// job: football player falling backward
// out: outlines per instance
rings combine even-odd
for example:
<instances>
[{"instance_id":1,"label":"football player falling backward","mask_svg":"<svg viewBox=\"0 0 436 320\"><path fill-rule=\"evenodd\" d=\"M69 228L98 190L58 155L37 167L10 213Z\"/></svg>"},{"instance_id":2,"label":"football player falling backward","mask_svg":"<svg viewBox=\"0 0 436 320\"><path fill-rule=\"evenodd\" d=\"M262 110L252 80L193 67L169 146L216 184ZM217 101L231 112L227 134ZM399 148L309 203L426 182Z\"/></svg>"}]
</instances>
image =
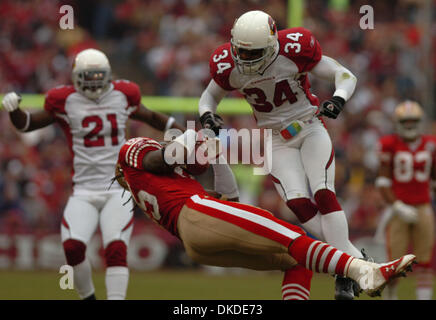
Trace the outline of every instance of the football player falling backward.
<instances>
[{"instance_id":1,"label":"football player falling backward","mask_svg":"<svg viewBox=\"0 0 436 320\"><path fill-rule=\"evenodd\" d=\"M397 106L394 112L394 118L396 133L381 138L378 145L380 161L379 175L376 181L376 185L379 189L384 199L390 206L386 214L387 225L385 231L386 250L389 258L396 258L406 253L411 244L413 251L417 258L418 263L416 271L416 298L420 300L432 300L433 288L433 279L431 261L434 243L434 215L431 203L430 188L431 180L436 181L436 137L421 134L423 114L422 108L416 102L406 101ZM385 292L384 298L392 300L397 299L396 285L394 281Z\"/></svg>"},{"instance_id":2,"label":"football player falling backward","mask_svg":"<svg viewBox=\"0 0 436 320\"><path fill-rule=\"evenodd\" d=\"M320 44L308 30L300 27L277 31L275 22L269 15L261 11L251 11L244 14L236 20L231 31L231 41L217 48L213 53L210 60L211 81L201 96L199 103L200 120L203 127L213 129L217 135L223 123L222 119L216 113L217 105L229 91L238 90L252 107L258 127L272 129L272 162L268 166L277 191L305 229L316 237L355 257L363 258L362 253L349 241L347 220L343 210L337 200L334 187L335 171L334 151L330 137L319 116L323 115L332 118L336 118L354 91L357 78L349 71L332 58L322 55ZM320 109L318 98L310 93L309 73L318 78L334 81L336 88L332 98L322 104ZM335 299L354 299L353 283L348 279L337 277ZM310 200L309 187L314 196L315 204Z\"/></svg>"},{"instance_id":3,"label":"football player falling backward","mask_svg":"<svg viewBox=\"0 0 436 320\"><path fill-rule=\"evenodd\" d=\"M196 132L189 129L165 147L152 139L140 137L128 140L121 148L116 169L116 177L120 185L129 190L136 204L153 220L181 240L188 255L197 263L225 267L240 267L258 270L297 270L304 270L341 275L366 284L361 286L368 295L373 296L380 294L385 285L393 279L411 269L415 256L410 254L385 264L378 264L353 257L326 243L308 237L301 228L273 216L270 212L253 206L215 198L217 196L233 200L238 198L238 191L232 171L223 158L216 164L212 164L215 177L215 189L213 193L209 193L185 170L186 166L182 164L185 156L189 159L196 150L195 144L186 141L195 141ZM282 288L283 298L303 300L310 298L310 275L298 273L299 283L287 284L286 272ZM175 144L182 146L182 152L176 152L173 161L167 161L177 148Z\"/></svg>"},{"instance_id":4,"label":"football player falling backward","mask_svg":"<svg viewBox=\"0 0 436 320\"><path fill-rule=\"evenodd\" d=\"M126 259L126 252L133 226L133 214L129 206L123 206L122 189L118 186L109 190L110 180L120 147L125 141L126 120L130 118L144 122L159 130L163 130L174 127L184 130L174 122L174 118L148 110L141 103L140 89L137 84L124 80L111 81L111 67L105 54L95 49L88 49L79 53L75 58L72 74L73 85L55 87L47 92L43 110L30 113L19 108L20 98L15 92L7 93L3 100L3 106L8 111L13 125L22 132L27 132L42 128L56 122L60 125L66 136L73 159L73 171L72 175L73 191L64 210L61 228L61 236L67 263L74 267L74 284L80 297L84 299L95 299L94 288L91 275L91 265L85 255L87 245L99 224L101 230L104 248L104 255L107 268L105 278L108 299L125 299L129 274Z\"/></svg>"}]
</instances>

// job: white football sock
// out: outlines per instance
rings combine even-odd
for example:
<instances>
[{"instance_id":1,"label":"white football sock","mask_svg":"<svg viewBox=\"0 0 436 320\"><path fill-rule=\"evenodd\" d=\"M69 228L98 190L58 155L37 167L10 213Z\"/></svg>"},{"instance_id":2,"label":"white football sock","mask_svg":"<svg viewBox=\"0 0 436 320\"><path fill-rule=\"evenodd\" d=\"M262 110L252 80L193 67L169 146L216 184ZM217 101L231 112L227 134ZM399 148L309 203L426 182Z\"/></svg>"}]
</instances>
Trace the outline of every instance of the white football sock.
<instances>
[{"instance_id":1,"label":"white football sock","mask_svg":"<svg viewBox=\"0 0 436 320\"><path fill-rule=\"evenodd\" d=\"M324 235L325 241L340 250L352 256L359 258L363 258L363 256L359 250L349 241L348 225L346 217L344 211L341 210L322 215L321 218L322 234Z\"/></svg>"},{"instance_id":2,"label":"white football sock","mask_svg":"<svg viewBox=\"0 0 436 320\"><path fill-rule=\"evenodd\" d=\"M416 281L416 299L419 300L431 300L433 295L433 271L431 268L425 267L427 268L417 267L415 271Z\"/></svg>"},{"instance_id":3,"label":"white football sock","mask_svg":"<svg viewBox=\"0 0 436 320\"><path fill-rule=\"evenodd\" d=\"M126 296L127 289L129 277L129 270L127 267L118 266L114 267L108 267L106 270L106 275L105 279L107 292L107 300L124 300Z\"/></svg>"},{"instance_id":4,"label":"white football sock","mask_svg":"<svg viewBox=\"0 0 436 320\"><path fill-rule=\"evenodd\" d=\"M320 213L319 212L309 220L303 223L301 223L301 226L308 232L317 238L318 240L325 241L325 238L322 232L321 217Z\"/></svg>"},{"instance_id":5,"label":"white football sock","mask_svg":"<svg viewBox=\"0 0 436 320\"><path fill-rule=\"evenodd\" d=\"M433 292L433 288L431 287L418 287L416 290L416 296L417 300L432 300Z\"/></svg>"},{"instance_id":6,"label":"white football sock","mask_svg":"<svg viewBox=\"0 0 436 320\"><path fill-rule=\"evenodd\" d=\"M88 259L86 257L85 260L79 264L73 267L74 273L74 285L81 299L86 298L95 292L92 280L92 272L91 265Z\"/></svg>"}]
</instances>

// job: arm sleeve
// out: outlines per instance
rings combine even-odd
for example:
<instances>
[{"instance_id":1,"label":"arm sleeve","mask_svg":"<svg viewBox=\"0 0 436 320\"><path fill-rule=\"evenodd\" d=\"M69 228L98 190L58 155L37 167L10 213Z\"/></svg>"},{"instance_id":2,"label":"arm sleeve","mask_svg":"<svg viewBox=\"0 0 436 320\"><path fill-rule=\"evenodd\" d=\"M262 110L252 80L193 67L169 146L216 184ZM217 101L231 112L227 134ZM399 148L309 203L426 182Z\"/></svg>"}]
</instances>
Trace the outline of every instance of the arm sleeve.
<instances>
[{"instance_id":1,"label":"arm sleeve","mask_svg":"<svg viewBox=\"0 0 436 320\"><path fill-rule=\"evenodd\" d=\"M317 65L310 72L315 76L326 80L335 81L335 87L336 89L333 95L338 96L342 98L346 101L351 97L356 87L357 79L351 72L340 64L335 60L327 56L323 55L321 59Z\"/></svg>"},{"instance_id":2,"label":"arm sleeve","mask_svg":"<svg viewBox=\"0 0 436 320\"><path fill-rule=\"evenodd\" d=\"M214 172L214 181L215 191L225 196L229 199L239 197L239 193L238 188L235 177L230 167L227 163L224 157L221 155L217 164L211 164Z\"/></svg>"},{"instance_id":3,"label":"arm sleeve","mask_svg":"<svg viewBox=\"0 0 436 320\"><path fill-rule=\"evenodd\" d=\"M162 149L162 147L159 143L152 139L142 138L135 138L127 141L122 147L120 151L118 161L122 166L125 165L132 167L136 169L143 170L142 161L146 154L151 151L156 150Z\"/></svg>"},{"instance_id":4,"label":"arm sleeve","mask_svg":"<svg viewBox=\"0 0 436 320\"><path fill-rule=\"evenodd\" d=\"M203 92L199 100L199 112L201 117L205 112L209 111L216 114L217 107L219 103L225 96L227 94L227 90L225 90L221 87L212 79L207 87Z\"/></svg>"}]
</instances>

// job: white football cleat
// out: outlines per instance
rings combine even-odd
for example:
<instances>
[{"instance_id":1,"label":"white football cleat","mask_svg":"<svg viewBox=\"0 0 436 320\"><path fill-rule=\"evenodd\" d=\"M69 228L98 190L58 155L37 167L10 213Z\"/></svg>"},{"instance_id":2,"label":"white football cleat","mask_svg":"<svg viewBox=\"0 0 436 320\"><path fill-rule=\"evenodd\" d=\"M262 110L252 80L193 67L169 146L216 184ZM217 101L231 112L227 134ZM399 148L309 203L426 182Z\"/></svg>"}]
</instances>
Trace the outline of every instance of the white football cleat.
<instances>
[{"instance_id":1,"label":"white football cleat","mask_svg":"<svg viewBox=\"0 0 436 320\"><path fill-rule=\"evenodd\" d=\"M392 280L401 276L406 277L406 272L412 272L412 264L415 263L416 255L408 254L396 260L387 263L381 264L373 264L375 269L373 273L372 281L366 282L371 285L369 285L364 288L365 293L372 297L381 296L381 293L387 284L392 281Z\"/></svg>"}]
</instances>

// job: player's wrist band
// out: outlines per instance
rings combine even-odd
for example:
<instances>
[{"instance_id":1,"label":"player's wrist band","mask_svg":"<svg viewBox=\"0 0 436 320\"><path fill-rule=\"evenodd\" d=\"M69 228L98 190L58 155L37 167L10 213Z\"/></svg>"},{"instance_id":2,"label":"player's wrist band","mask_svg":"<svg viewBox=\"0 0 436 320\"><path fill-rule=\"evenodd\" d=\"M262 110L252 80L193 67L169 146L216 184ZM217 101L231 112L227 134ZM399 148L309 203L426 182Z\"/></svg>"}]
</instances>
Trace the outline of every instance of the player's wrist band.
<instances>
[{"instance_id":1,"label":"player's wrist band","mask_svg":"<svg viewBox=\"0 0 436 320\"><path fill-rule=\"evenodd\" d=\"M173 140L173 143L177 143L183 146L186 150L186 158L189 159L191 155L195 150L196 141L196 137L197 135L195 130L189 129L184 132L184 133ZM185 162L185 157L184 152L178 152L173 158L177 164L184 164Z\"/></svg>"},{"instance_id":2,"label":"player's wrist band","mask_svg":"<svg viewBox=\"0 0 436 320\"><path fill-rule=\"evenodd\" d=\"M333 96L339 97L343 99L345 104L346 101L348 96L348 95L347 91L343 89L338 89L334 92Z\"/></svg>"},{"instance_id":3,"label":"player's wrist band","mask_svg":"<svg viewBox=\"0 0 436 320\"><path fill-rule=\"evenodd\" d=\"M388 178L383 176L380 176L376 178L375 182L375 186L378 187L391 187L392 183L392 180Z\"/></svg>"},{"instance_id":4,"label":"player's wrist band","mask_svg":"<svg viewBox=\"0 0 436 320\"><path fill-rule=\"evenodd\" d=\"M166 124L165 127L164 131L165 131L171 128L171 127L175 121L175 118L171 116L168 119Z\"/></svg>"},{"instance_id":5,"label":"player's wrist band","mask_svg":"<svg viewBox=\"0 0 436 320\"><path fill-rule=\"evenodd\" d=\"M29 112L27 111L25 111L26 117L26 122L24 126L25 127L18 129L21 131L25 131L29 128L30 124L30 119L31 117Z\"/></svg>"},{"instance_id":6,"label":"player's wrist band","mask_svg":"<svg viewBox=\"0 0 436 320\"><path fill-rule=\"evenodd\" d=\"M344 106L346 101L340 96L338 96L334 95L331 99L331 101L334 101L338 106L341 110L342 110Z\"/></svg>"}]
</instances>

